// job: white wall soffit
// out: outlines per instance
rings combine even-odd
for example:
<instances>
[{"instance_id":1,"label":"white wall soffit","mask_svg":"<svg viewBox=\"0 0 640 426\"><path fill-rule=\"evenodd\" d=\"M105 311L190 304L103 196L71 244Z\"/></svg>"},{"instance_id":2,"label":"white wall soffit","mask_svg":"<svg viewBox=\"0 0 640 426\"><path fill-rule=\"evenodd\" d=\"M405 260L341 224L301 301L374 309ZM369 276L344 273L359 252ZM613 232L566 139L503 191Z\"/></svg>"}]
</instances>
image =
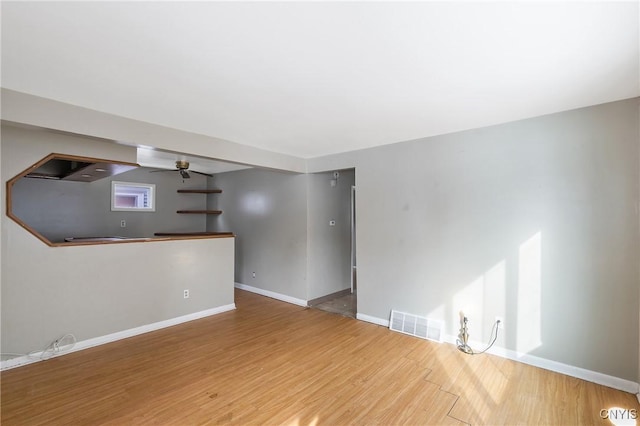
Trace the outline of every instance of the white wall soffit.
<instances>
[{"instance_id":1,"label":"white wall soffit","mask_svg":"<svg viewBox=\"0 0 640 426\"><path fill-rule=\"evenodd\" d=\"M251 166L226 162L205 158L164 151L143 147L137 147L137 162L140 166L145 167L172 170L176 170L176 161L180 160L189 162L189 170L212 174L241 170L251 168Z\"/></svg>"}]
</instances>

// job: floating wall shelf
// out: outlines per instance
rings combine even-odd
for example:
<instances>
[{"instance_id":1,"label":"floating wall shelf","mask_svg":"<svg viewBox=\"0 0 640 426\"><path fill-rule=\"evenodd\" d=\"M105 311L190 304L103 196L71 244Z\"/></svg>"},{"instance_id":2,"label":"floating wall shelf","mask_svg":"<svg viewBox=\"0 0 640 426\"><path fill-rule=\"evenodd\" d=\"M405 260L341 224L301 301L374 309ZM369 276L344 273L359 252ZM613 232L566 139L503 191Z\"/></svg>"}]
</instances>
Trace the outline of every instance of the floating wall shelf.
<instances>
[{"instance_id":1,"label":"floating wall shelf","mask_svg":"<svg viewBox=\"0 0 640 426\"><path fill-rule=\"evenodd\" d=\"M181 189L176 191L179 193L190 193L207 194L222 193L222 189Z\"/></svg>"},{"instance_id":2,"label":"floating wall shelf","mask_svg":"<svg viewBox=\"0 0 640 426\"><path fill-rule=\"evenodd\" d=\"M217 194L222 193L222 189L180 189L176 192L187 194ZM178 210L177 213L180 214L200 214L217 215L222 214L222 210L211 210L205 209L207 210Z\"/></svg>"},{"instance_id":3,"label":"floating wall shelf","mask_svg":"<svg viewBox=\"0 0 640 426\"><path fill-rule=\"evenodd\" d=\"M213 214L218 215L216 214L220 214L223 212L220 210L178 210L177 213L180 214Z\"/></svg>"}]
</instances>

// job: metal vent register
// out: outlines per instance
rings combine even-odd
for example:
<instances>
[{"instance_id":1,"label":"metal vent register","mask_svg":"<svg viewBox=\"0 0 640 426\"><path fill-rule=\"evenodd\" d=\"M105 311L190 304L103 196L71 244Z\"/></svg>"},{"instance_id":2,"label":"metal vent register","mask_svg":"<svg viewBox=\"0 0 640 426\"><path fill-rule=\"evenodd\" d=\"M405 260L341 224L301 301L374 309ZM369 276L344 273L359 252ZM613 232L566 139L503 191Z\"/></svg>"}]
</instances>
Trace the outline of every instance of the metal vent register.
<instances>
[{"instance_id":1,"label":"metal vent register","mask_svg":"<svg viewBox=\"0 0 640 426\"><path fill-rule=\"evenodd\" d=\"M406 334L425 339L442 342L443 338L443 330L444 322L439 320L435 320L424 317L392 310L391 315L391 320L389 326L391 330Z\"/></svg>"}]
</instances>

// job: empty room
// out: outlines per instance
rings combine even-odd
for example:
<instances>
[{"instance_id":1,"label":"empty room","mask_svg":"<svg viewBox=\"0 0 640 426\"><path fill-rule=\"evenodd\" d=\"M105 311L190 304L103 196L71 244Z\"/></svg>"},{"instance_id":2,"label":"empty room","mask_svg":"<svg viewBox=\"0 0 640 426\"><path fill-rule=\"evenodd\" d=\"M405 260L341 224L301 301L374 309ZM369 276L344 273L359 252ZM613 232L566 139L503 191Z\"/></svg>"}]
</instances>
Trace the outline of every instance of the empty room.
<instances>
[{"instance_id":1,"label":"empty room","mask_svg":"<svg viewBox=\"0 0 640 426\"><path fill-rule=\"evenodd\" d=\"M0 419L3 425L70 424L261 424L306 425L637 424L640 402L640 2L536 2L223 2L133 1L117 2L1 1L0 256Z\"/></svg>"}]
</instances>

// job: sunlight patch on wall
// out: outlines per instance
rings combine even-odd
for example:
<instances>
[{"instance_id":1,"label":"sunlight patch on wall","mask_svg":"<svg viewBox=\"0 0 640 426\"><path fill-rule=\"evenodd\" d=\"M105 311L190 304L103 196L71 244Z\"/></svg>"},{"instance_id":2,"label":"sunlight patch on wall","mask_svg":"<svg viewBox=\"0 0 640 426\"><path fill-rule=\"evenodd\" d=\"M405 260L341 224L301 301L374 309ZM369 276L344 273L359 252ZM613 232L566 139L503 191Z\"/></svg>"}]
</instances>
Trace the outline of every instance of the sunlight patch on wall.
<instances>
[{"instance_id":1,"label":"sunlight patch on wall","mask_svg":"<svg viewBox=\"0 0 640 426\"><path fill-rule=\"evenodd\" d=\"M494 265L464 288L456 293L453 298L454 315L453 320L456 327L458 327L460 318L459 314L461 310L469 320L469 326L472 332L472 338L475 340L483 340L487 338L496 315L504 317L505 313L506 289L506 264L505 260L501 260Z\"/></svg>"},{"instance_id":2,"label":"sunlight patch on wall","mask_svg":"<svg viewBox=\"0 0 640 426\"><path fill-rule=\"evenodd\" d=\"M489 325L492 325L496 315L505 317L506 311L506 260L501 260L485 272L484 277L486 298L484 307L487 317L485 318Z\"/></svg>"},{"instance_id":3,"label":"sunlight patch on wall","mask_svg":"<svg viewBox=\"0 0 640 426\"><path fill-rule=\"evenodd\" d=\"M517 351L523 353L529 352L541 346L541 257L541 231L537 233L520 245L519 252L517 315Z\"/></svg>"},{"instance_id":4,"label":"sunlight patch on wall","mask_svg":"<svg viewBox=\"0 0 640 426\"><path fill-rule=\"evenodd\" d=\"M452 301L452 305L454 309L452 320L454 325L459 326L460 314L463 313L468 318L470 322L469 326L476 332L478 338L482 325L482 320L484 292L484 274L474 280L455 294Z\"/></svg>"},{"instance_id":5,"label":"sunlight patch on wall","mask_svg":"<svg viewBox=\"0 0 640 426\"><path fill-rule=\"evenodd\" d=\"M489 339L494 322L495 316L506 316L506 259L502 259L489 268L481 275L455 294L452 301L456 327L460 326L459 312L463 311L468 320L470 339L474 344L481 345ZM504 400L508 385L508 380L501 374L493 374L494 382L490 388L485 388L484 392L489 396L494 404L500 404ZM477 412L487 412L492 409L487 398L470 398L472 408ZM484 372L475 370L478 364L472 362L472 357L463 358L467 364L464 374L472 374L481 384ZM455 377L460 374L460 366L455 364L450 366L449 360L443 359L442 366L449 377Z\"/></svg>"}]
</instances>

